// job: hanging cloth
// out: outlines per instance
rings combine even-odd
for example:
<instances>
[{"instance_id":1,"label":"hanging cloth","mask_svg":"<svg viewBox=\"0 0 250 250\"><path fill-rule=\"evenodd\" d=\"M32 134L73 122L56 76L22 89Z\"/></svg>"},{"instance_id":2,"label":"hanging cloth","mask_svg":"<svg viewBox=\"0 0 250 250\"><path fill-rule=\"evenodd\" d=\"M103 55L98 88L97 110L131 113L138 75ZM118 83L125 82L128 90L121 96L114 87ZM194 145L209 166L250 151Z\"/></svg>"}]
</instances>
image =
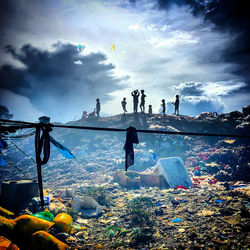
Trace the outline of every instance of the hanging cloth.
<instances>
[{"instance_id":1,"label":"hanging cloth","mask_svg":"<svg viewBox=\"0 0 250 250\"><path fill-rule=\"evenodd\" d=\"M134 143L138 144L139 142L136 130L136 128L129 126L131 127L127 128L126 139L125 146L124 144L124 149L126 153L125 154L125 171L127 171L128 167L134 164L134 154L133 143Z\"/></svg>"},{"instance_id":2,"label":"hanging cloth","mask_svg":"<svg viewBox=\"0 0 250 250\"><path fill-rule=\"evenodd\" d=\"M49 159L50 155L50 137L49 132L53 131L52 130L51 124L49 123L50 119L49 117L40 117L39 119L40 123L36 125L35 145L36 160L37 166L38 184L41 204L42 210L44 207L44 197L43 190L42 171L41 166L47 163ZM43 150L43 159L41 159L41 156ZM42 136L40 135L41 131L42 129Z\"/></svg>"},{"instance_id":3,"label":"hanging cloth","mask_svg":"<svg viewBox=\"0 0 250 250\"><path fill-rule=\"evenodd\" d=\"M59 151L65 158L70 159L74 159L75 157L71 152L71 151L64 146L53 138L54 137L50 136L50 141Z\"/></svg>"}]
</instances>

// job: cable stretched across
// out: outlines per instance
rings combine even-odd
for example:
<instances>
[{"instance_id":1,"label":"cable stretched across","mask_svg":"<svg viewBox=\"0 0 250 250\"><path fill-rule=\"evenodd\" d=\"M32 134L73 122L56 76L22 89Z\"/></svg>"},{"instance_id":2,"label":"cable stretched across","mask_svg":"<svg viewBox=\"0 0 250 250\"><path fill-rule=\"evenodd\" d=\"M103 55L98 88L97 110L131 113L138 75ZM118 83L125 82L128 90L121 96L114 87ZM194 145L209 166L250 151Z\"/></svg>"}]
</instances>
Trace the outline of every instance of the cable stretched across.
<instances>
[{"instance_id":1,"label":"cable stretched across","mask_svg":"<svg viewBox=\"0 0 250 250\"><path fill-rule=\"evenodd\" d=\"M203 133L187 132L176 132L170 131L152 130L146 130L138 129L135 131L143 133L147 133L154 134L152 133L161 134L167 134L178 135L193 136L191 135L198 136L219 136L223 137L242 138L246 138L250 139L250 137L249 135L225 134L207 133ZM52 127L64 128L79 129L91 130L106 131L121 132L125 132L128 130L124 129L112 128L92 127L80 126L62 125L52 125Z\"/></svg>"},{"instance_id":2,"label":"cable stretched across","mask_svg":"<svg viewBox=\"0 0 250 250\"><path fill-rule=\"evenodd\" d=\"M159 134L165 134L191 136L213 136L224 137L239 138L243 138L250 139L250 135L232 134L226 134L208 133L188 132L175 132L171 131L151 130L147 130L139 129L136 131L140 133ZM122 132L126 132L126 129L112 128L95 127L83 126L63 125L53 124L49 124L52 126L50 127L65 128L75 129L90 130L101 131ZM34 127L34 129L37 125L37 123L23 122L10 120L0 119L0 123L5 123L5 124L9 123L14 124L21 124L20 128L24 128L21 126Z\"/></svg>"}]
</instances>

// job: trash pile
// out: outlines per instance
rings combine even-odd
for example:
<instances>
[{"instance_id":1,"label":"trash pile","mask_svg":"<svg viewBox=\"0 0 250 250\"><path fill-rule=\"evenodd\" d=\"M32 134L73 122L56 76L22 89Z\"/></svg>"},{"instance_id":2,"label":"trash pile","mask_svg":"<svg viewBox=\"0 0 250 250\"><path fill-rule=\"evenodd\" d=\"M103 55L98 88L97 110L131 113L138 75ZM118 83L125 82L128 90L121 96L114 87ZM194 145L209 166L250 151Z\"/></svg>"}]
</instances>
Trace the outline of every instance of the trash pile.
<instances>
[{"instance_id":1,"label":"trash pile","mask_svg":"<svg viewBox=\"0 0 250 250\"><path fill-rule=\"evenodd\" d=\"M77 190L67 189L54 191L50 190L44 190L44 197L50 197L42 211L36 198L33 198L25 209L16 214L0 207L0 243L1 249L36 249L136 249L144 248L151 249L178 248L186 248L190 249L197 248L249 248L247 237L249 226L250 204L249 206L250 186L241 182L225 188L220 182L211 183L209 177L193 177L191 182L200 184L196 187L186 188L180 185L174 188L162 189L155 187L142 187L138 189L121 188L117 183L111 183L100 186L81 186Z\"/></svg>"},{"instance_id":2,"label":"trash pile","mask_svg":"<svg viewBox=\"0 0 250 250\"><path fill-rule=\"evenodd\" d=\"M53 137L67 146L76 157L72 160L64 158L56 152L55 148L51 150L51 158L48 164L43 166L44 194L45 207L41 208L36 177L36 168L30 158L23 156L14 146L2 151L7 159L29 176L31 180L24 180L21 172L7 165L0 167L1 190L0 209L0 249L143 249L197 249L249 249L248 234L250 221L250 184L250 149L249 140L243 139L213 137L162 135L157 134L149 135L138 133L140 143L135 146L135 164L126 172L124 171L125 159L124 145L125 137L123 133L83 131L65 129L64 133L54 128ZM98 122L86 119L70 123L72 125L114 127L123 128L131 124L137 127L160 130L217 133L249 133L249 108L245 108L242 112L234 112L223 114L204 113L197 117L169 115L146 115L142 124L142 116L138 116L139 122L136 126L133 116L128 114L125 121L120 116L100 118ZM28 138L17 145L34 159L34 138Z\"/></svg>"}]
</instances>

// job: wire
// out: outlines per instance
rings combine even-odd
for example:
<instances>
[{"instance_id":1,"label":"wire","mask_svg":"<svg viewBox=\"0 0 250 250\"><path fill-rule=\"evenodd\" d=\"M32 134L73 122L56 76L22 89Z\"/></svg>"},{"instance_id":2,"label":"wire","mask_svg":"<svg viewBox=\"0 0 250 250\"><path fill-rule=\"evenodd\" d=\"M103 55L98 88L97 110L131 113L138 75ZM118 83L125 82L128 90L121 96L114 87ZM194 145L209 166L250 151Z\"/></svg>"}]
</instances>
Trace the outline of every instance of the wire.
<instances>
[{"instance_id":1,"label":"wire","mask_svg":"<svg viewBox=\"0 0 250 250\"><path fill-rule=\"evenodd\" d=\"M139 130L141 129L135 131L143 133L162 134L182 135L191 136L215 136L224 137L239 138L243 138L250 139L249 135L226 134L206 133L185 132L162 131L158 130ZM64 128L79 129L88 130L105 131L122 132L126 132L127 130L125 129L111 128L95 127L79 126L63 125L51 124L52 127ZM13 121L2 119L0 119L0 123L3 122L8 123L8 122L25 124L27 128L32 127L36 127L40 124L38 123L31 123L25 122ZM18 127L21 128L25 128L23 127Z\"/></svg>"},{"instance_id":2,"label":"wire","mask_svg":"<svg viewBox=\"0 0 250 250\"><path fill-rule=\"evenodd\" d=\"M0 123L5 122L3 123L16 124L20 124L31 125L35 125L35 123L27 122L13 120L1 119L0 118Z\"/></svg>"},{"instance_id":3,"label":"wire","mask_svg":"<svg viewBox=\"0 0 250 250\"><path fill-rule=\"evenodd\" d=\"M23 171L12 163L6 160L7 163L19 171L26 179L31 180Z\"/></svg>"},{"instance_id":4,"label":"wire","mask_svg":"<svg viewBox=\"0 0 250 250\"><path fill-rule=\"evenodd\" d=\"M151 130L142 130L138 129L137 132L146 133L166 134L179 135L184 135L191 136L189 135L200 136L219 136L223 137L242 138L246 138L250 139L250 136L246 135L225 134L206 133L202 133L184 132L177 132L169 131ZM128 130L124 129L112 128L92 127L80 126L60 125L53 125L52 123L52 127L64 128L81 129L91 130L104 131L122 132L126 132Z\"/></svg>"},{"instance_id":5,"label":"wire","mask_svg":"<svg viewBox=\"0 0 250 250\"><path fill-rule=\"evenodd\" d=\"M27 154L21 149L12 141L10 139L10 141L16 148L30 159L34 162L33 163L37 164L36 163L35 160L30 156Z\"/></svg>"},{"instance_id":6,"label":"wire","mask_svg":"<svg viewBox=\"0 0 250 250\"><path fill-rule=\"evenodd\" d=\"M29 137L35 134L35 131L34 131L31 133L25 134L13 136L4 136L3 134L2 138L5 140L16 139L20 139Z\"/></svg>"}]
</instances>

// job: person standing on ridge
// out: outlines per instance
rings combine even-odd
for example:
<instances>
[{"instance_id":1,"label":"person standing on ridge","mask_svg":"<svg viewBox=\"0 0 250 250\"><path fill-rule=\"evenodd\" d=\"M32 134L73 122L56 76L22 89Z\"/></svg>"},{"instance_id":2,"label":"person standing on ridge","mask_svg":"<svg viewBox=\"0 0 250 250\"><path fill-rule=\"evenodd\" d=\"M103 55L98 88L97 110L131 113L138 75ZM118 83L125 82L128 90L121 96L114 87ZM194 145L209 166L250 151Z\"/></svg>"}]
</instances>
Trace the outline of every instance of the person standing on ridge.
<instances>
[{"instance_id":1,"label":"person standing on ridge","mask_svg":"<svg viewBox=\"0 0 250 250\"><path fill-rule=\"evenodd\" d=\"M166 111L165 99L163 99L162 102L161 107L162 105L162 112L164 116Z\"/></svg>"},{"instance_id":2,"label":"person standing on ridge","mask_svg":"<svg viewBox=\"0 0 250 250\"><path fill-rule=\"evenodd\" d=\"M152 114L152 105L149 105L148 113L151 114Z\"/></svg>"},{"instance_id":3,"label":"person standing on ridge","mask_svg":"<svg viewBox=\"0 0 250 250\"><path fill-rule=\"evenodd\" d=\"M139 91L138 90L134 90L131 94L133 97L134 110L133 108L134 113L137 113L138 105L138 101L139 103L138 99L140 95Z\"/></svg>"},{"instance_id":4,"label":"person standing on ridge","mask_svg":"<svg viewBox=\"0 0 250 250\"><path fill-rule=\"evenodd\" d=\"M180 115L179 114L179 95L176 95L176 99L174 103L173 103L175 107L175 110L174 114Z\"/></svg>"},{"instance_id":5,"label":"person standing on ridge","mask_svg":"<svg viewBox=\"0 0 250 250\"><path fill-rule=\"evenodd\" d=\"M96 99L96 113L99 118L100 116L99 114L101 109L100 106L100 100L98 99Z\"/></svg>"},{"instance_id":6,"label":"person standing on ridge","mask_svg":"<svg viewBox=\"0 0 250 250\"><path fill-rule=\"evenodd\" d=\"M141 90L141 101L140 106L141 112L145 113L145 99L146 95L144 94L144 90Z\"/></svg>"},{"instance_id":7,"label":"person standing on ridge","mask_svg":"<svg viewBox=\"0 0 250 250\"><path fill-rule=\"evenodd\" d=\"M124 113L124 115L126 111L127 113L126 107L127 101L126 103L126 98L123 98L123 101L121 102Z\"/></svg>"}]
</instances>

